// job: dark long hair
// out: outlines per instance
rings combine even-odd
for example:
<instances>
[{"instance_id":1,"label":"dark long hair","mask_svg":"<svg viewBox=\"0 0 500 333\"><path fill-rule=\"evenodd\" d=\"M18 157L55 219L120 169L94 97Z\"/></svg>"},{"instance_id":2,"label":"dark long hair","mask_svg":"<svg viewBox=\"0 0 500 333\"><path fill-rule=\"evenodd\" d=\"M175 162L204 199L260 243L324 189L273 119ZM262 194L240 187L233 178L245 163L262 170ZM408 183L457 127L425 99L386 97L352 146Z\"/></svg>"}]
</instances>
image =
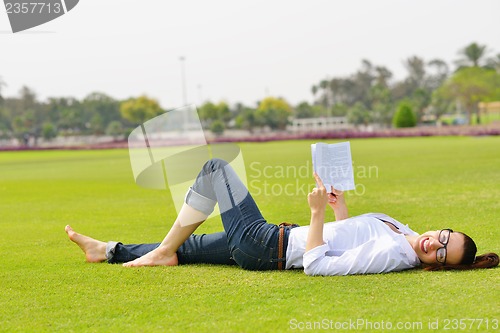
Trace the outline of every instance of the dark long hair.
<instances>
[{"instance_id":1,"label":"dark long hair","mask_svg":"<svg viewBox=\"0 0 500 333\"><path fill-rule=\"evenodd\" d=\"M464 236L464 253L461 260L459 264L433 265L429 265L423 268L428 271L447 270L467 270L483 268L491 268L499 265L499 256L495 253L487 253L482 255L476 256L477 248L475 242L467 235L463 233L457 232Z\"/></svg>"}]
</instances>

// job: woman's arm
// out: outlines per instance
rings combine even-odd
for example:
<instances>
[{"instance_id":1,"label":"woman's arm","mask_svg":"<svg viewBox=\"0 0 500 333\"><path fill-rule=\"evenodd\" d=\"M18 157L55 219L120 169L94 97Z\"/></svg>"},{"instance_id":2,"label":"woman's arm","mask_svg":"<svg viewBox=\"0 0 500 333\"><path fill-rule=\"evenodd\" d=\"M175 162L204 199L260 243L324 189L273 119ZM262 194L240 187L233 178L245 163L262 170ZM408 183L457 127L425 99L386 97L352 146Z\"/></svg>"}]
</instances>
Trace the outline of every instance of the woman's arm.
<instances>
[{"instance_id":1,"label":"woman's arm","mask_svg":"<svg viewBox=\"0 0 500 333\"><path fill-rule=\"evenodd\" d=\"M323 229L325 210L326 205L328 201L328 194L321 180L318 175L314 173L315 180L318 185L318 188L315 188L312 192L308 194L308 203L310 207L311 213L311 217L310 226L307 238L306 245L306 252L316 247L320 246L324 244L323 237Z\"/></svg>"},{"instance_id":2,"label":"woman's arm","mask_svg":"<svg viewBox=\"0 0 500 333\"><path fill-rule=\"evenodd\" d=\"M336 221L342 220L348 218L348 211L343 191L335 190L332 185L331 191L332 192L328 194L328 202L329 206L333 209L335 216Z\"/></svg>"}]
</instances>

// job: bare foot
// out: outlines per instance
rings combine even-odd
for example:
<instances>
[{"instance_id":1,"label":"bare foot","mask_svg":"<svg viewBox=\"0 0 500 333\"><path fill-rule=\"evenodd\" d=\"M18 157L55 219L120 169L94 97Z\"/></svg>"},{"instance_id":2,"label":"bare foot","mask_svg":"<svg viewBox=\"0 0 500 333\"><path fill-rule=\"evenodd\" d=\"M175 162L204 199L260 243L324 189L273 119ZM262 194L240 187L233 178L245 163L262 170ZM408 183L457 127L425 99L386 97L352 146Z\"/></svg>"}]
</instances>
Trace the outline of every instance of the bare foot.
<instances>
[{"instance_id":1,"label":"bare foot","mask_svg":"<svg viewBox=\"0 0 500 333\"><path fill-rule=\"evenodd\" d=\"M68 224L65 228L65 230L68 235L70 240L77 244L84 252L86 257L86 262L96 263L101 262L107 260L105 255L106 251L106 243L75 232Z\"/></svg>"},{"instance_id":2,"label":"bare foot","mask_svg":"<svg viewBox=\"0 0 500 333\"><path fill-rule=\"evenodd\" d=\"M154 266L174 266L178 265L178 260L176 252L172 255L161 253L164 252L161 248L157 248L141 257L129 262L123 264L124 267L131 267Z\"/></svg>"}]
</instances>

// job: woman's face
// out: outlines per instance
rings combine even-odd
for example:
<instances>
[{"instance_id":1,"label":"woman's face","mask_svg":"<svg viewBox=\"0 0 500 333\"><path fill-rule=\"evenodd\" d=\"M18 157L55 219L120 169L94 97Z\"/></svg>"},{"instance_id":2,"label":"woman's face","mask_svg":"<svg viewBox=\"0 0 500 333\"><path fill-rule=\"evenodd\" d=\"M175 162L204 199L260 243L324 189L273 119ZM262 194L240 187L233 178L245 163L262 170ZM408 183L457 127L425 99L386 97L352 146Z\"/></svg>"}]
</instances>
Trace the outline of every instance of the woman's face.
<instances>
[{"instance_id":1,"label":"woman's face","mask_svg":"<svg viewBox=\"0 0 500 333\"><path fill-rule=\"evenodd\" d=\"M449 229L443 229L445 230L429 231L417 237L416 241L413 243L412 247L417 254L421 262L427 264L442 264L445 259L446 264L459 264L463 256L464 240L464 236L459 233L449 231Z\"/></svg>"}]
</instances>

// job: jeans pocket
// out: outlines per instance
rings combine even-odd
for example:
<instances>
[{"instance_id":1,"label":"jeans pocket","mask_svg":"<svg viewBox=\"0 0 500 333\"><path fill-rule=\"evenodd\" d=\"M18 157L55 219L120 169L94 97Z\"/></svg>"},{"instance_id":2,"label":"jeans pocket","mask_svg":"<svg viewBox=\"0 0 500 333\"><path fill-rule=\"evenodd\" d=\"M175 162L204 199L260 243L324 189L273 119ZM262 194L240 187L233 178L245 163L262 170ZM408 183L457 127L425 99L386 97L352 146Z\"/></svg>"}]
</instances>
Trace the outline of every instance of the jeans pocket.
<instances>
[{"instance_id":1,"label":"jeans pocket","mask_svg":"<svg viewBox=\"0 0 500 333\"><path fill-rule=\"evenodd\" d=\"M260 267L262 263L262 259L260 258L255 257L246 253L242 250L240 248L236 248L232 253L232 256L235 262L242 268L248 270L259 270Z\"/></svg>"}]
</instances>

